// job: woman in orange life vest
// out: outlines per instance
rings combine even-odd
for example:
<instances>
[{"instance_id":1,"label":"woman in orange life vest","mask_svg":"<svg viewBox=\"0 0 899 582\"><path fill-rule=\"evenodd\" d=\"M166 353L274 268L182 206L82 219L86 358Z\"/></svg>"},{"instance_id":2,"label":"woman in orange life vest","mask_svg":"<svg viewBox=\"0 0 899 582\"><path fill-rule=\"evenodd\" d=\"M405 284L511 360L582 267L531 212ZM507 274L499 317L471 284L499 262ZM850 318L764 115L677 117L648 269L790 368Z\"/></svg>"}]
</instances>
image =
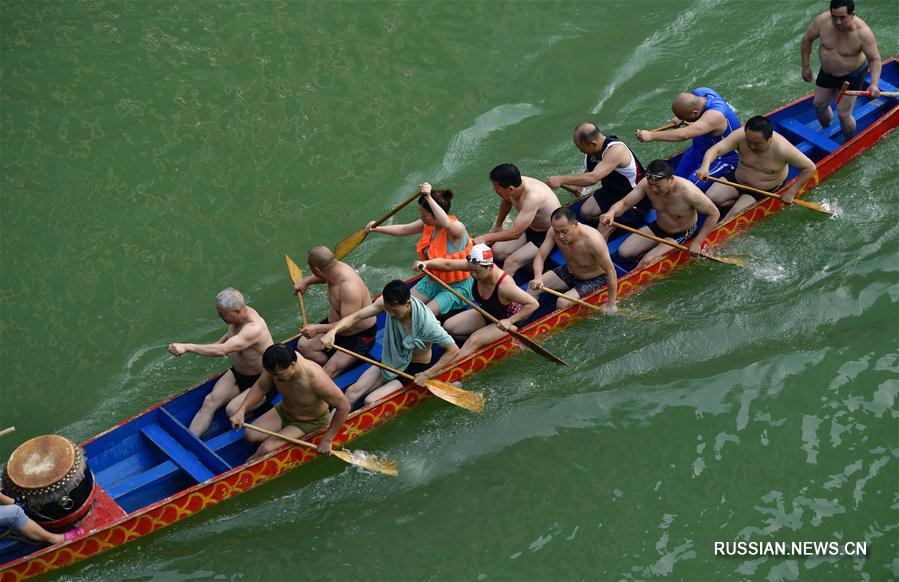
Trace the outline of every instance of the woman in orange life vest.
<instances>
[{"instance_id":1,"label":"woman in orange life vest","mask_svg":"<svg viewBox=\"0 0 899 582\"><path fill-rule=\"evenodd\" d=\"M473 244L465 226L454 216L448 214L453 194L452 190L437 190L433 192L430 183L421 183L420 188L419 209L421 218L414 222L400 225L374 226L374 221L369 222L365 229L370 232L377 232L397 236L406 236L420 233L421 236L416 246L419 259L466 259ZM436 316L467 306L462 301L425 275L410 293L426 304ZM468 269L454 271L440 271L433 273L468 299L472 300L472 279Z\"/></svg>"},{"instance_id":2,"label":"woman in orange life vest","mask_svg":"<svg viewBox=\"0 0 899 582\"><path fill-rule=\"evenodd\" d=\"M425 268L434 273L444 270L467 268L475 281L473 292L476 302L488 313L499 320L499 324L492 324L476 310L467 310L453 316L445 322L444 327L448 333L454 337L468 337L455 359L461 359L504 336L509 331L517 331L516 323L524 321L538 309L539 304L536 298L516 285L514 279L494 264L492 249L484 244L478 244L473 246L466 260L432 259L425 261L416 261L415 268Z\"/></svg>"}]
</instances>

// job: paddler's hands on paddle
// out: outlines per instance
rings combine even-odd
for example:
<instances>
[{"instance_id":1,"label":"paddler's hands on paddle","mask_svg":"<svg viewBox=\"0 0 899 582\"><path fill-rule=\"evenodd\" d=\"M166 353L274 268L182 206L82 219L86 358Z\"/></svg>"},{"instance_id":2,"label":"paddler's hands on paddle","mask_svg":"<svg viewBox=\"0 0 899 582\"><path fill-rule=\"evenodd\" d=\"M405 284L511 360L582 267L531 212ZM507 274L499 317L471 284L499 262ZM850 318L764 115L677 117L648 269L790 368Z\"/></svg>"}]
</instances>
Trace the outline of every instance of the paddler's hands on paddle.
<instances>
[{"instance_id":1,"label":"paddler's hands on paddle","mask_svg":"<svg viewBox=\"0 0 899 582\"><path fill-rule=\"evenodd\" d=\"M548 185L550 188L555 189L562 187L562 178L559 176L550 176L544 180L544 183Z\"/></svg>"},{"instance_id":2,"label":"paddler's hands on paddle","mask_svg":"<svg viewBox=\"0 0 899 582\"><path fill-rule=\"evenodd\" d=\"M653 141L653 132L648 130L637 129L635 132L635 136L638 141L645 143Z\"/></svg>"},{"instance_id":3,"label":"paddler's hands on paddle","mask_svg":"<svg viewBox=\"0 0 899 582\"><path fill-rule=\"evenodd\" d=\"M616 217L612 212L607 212L601 215L600 215L598 220L602 224L606 226L610 226Z\"/></svg>"},{"instance_id":4,"label":"paddler's hands on paddle","mask_svg":"<svg viewBox=\"0 0 899 582\"><path fill-rule=\"evenodd\" d=\"M319 454L327 455L331 455L332 451L332 439L326 435L322 437L317 446L317 450Z\"/></svg>"},{"instance_id":5,"label":"paddler's hands on paddle","mask_svg":"<svg viewBox=\"0 0 899 582\"><path fill-rule=\"evenodd\" d=\"M618 309L617 305L617 301L607 301L601 305L600 308L604 314L609 315L614 315L617 313Z\"/></svg>"},{"instance_id":6,"label":"paddler's hands on paddle","mask_svg":"<svg viewBox=\"0 0 899 582\"><path fill-rule=\"evenodd\" d=\"M540 290L544 288L544 283L541 275L535 275L535 278L529 282L529 288L536 290Z\"/></svg>"},{"instance_id":7,"label":"paddler's hands on paddle","mask_svg":"<svg viewBox=\"0 0 899 582\"><path fill-rule=\"evenodd\" d=\"M694 172L697 179L701 181L706 181L709 177L709 170L708 166L703 164L698 168Z\"/></svg>"},{"instance_id":8,"label":"paddler's hands on paddle","mask_svg":"<svg viewBox=\"0 0 899 582\"><path fill-rule=\"evenodd\" d=\"M428 261L418 261L418 260L413 262L413 270L418 272L419 271L423 272L428 265Z\"/></svg>"},{"instance_id":9,"label":"paddler's hands on paddle","mask_svg":"<svg viewBox=\"0 0 899 582\"><path fill-rule=\"evenodd\" d=\"M510 322L508 318L501 319L496 325L499 329L507 333L515 332L518 330L517 326Z\"/></svg>"},{"instance_id":10,"label":"paddler's hands on paddle","mask_svg":"<svg viewBox=\"0 0 899 582\"><path fill-rule=\"evenodd\" d=\"M879 88L878 84L874 83L872 83L871 85L870 83L868 90L872 99L879 97L881 93L881 91Z\"/></svg>"},{"instance_id":11,"label":"paddler's hands on paddle","mask_svg":"<svg viewBox=\"0 0 899 582\"><path fill-rule=\"evenodd\" d=\"M379 227L377 226L376 225L376 221L370 221L366 224L365 229L365 231L369 233L376 232L378 232Z\"/></svg>"},{"instance_id":12,"label":"paddler's hands on paddle","mask_svg":"<svg viewBox=\"0 0 899 582\"><path fill-rule=\"evenodd\" d=\"M432 378L433 374L429 373L427 369L414 375L414 380L415 384L424 387L427 385L428 381Z\"/></svg>"},{"instance_id":13,"label":"paddler's hands on paddle","mask_svg":"<svg viewBox=\"0 0 899 582\"><path fill-rule=\"evenodd\" d=\"M232 428L239 429L243 427L245 420L245 412L242 406L235 413L231 415L230 420Z\"/></svg>"},{"instance_id":14,"label":"paddler's hands on paddle","mask_svg":"<svg viewBox=\"0 0 899 582\"><path fill-rule=\"evenodd\" d=\"M293 290L294 294L301 294L305 295L308 285L305 278L304 278L299 281L293 286Z\"/></svg>"},{"instance_id":15,"label":"paddler's hands on paddle","mask_svg":"<svg viewBox=\"0 0 899 582\"><path fill-rule=\"evenodd\" d=\"M301 335L307 338L311 338L324 332L325 324L305 324L300 330Z\"/></svg>"},{"instance_id":16,"label":"paddler's hands on paddle","mask_svg":"<svg viewBox=\"0 0 899 582\"><path fill-rule=\"evenodd\" d=\"M687 245L687 249L690 254L696 256L702 254L702 241L695 238Z\"/></svg>"},{"instance_id":17,"label":"paddler's hands on paddle","mask_svg":"<svg viewBox=\"0 0 899 582\"><path fill-rule=\"evenodd\" d=\"M331 329L322 336L320 340L321 344L327 349L332 349L336 338L336 331L333 329Z\"/></svg>"}]
</instances>

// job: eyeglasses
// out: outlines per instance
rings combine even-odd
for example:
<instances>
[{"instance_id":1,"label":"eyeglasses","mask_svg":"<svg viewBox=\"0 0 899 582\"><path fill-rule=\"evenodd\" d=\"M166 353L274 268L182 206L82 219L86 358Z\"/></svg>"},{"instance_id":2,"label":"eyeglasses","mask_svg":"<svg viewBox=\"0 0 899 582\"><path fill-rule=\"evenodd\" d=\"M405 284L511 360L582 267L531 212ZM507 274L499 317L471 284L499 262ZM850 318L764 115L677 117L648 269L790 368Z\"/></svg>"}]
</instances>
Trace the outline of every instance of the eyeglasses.
<instances>
[{"instance_id":1,"label":"eyeglasses","mask_svg":"<svg viewBox=\"0 0 899 582\"><path fill-rule=\"evenodd\" d=\"M480 260L474 257L470 256L466 257L466 258L469 263L475 264L486 267L492 265L492 262L487 264L483 264Z\"/></svg>"},{"instance_id":2,"label":"eyeglasses","mask_svg":"<svg viewBox=\"0 0 899 582\"><path fill-rule=\"evenodd\" d=\"M663 180L668 178L670 176L668 176L661 174L645 173L646 177L648 181L652 181L655 182Z\"/></svg>"}]
</instances>

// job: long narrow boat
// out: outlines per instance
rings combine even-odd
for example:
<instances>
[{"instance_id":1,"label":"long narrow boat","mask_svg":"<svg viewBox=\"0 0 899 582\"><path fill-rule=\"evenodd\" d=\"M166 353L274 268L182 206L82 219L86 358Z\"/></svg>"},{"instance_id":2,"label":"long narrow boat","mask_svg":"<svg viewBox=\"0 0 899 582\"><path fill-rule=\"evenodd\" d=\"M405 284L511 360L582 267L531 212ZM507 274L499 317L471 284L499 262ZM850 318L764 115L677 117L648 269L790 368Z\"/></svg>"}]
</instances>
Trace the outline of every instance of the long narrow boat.
<instances>
[{"instance_id":1,"label":"long narrow boat","mask_svg":"<svg viewBox=\"0 0 899 582\"><path fill-rule=\"evenodd\" d=\"M197 438L185 428L216 380L217 375L160 403L82 444L96 482L92 508L81 524L85 534L71 542L40 548L9 537L0 539L0 581L21 580L78 562L150 533L250 489L316 458L315 450L287 445L252 463L245 462L254 449L244 441L242 431L232 431L222 410L203 439ZM802 191L812 188L873 145L899 124L899 107L895 98L859 98L854 113L858 128L857 136L844 143L838 124L820 131L809 95L767 114L777 130L817 163L815 179ZM335 447L357 438L431 396L426 389L410 384L394 395L353 412L334 441ZM674 251L630 272L616 261L620 273L619 297L628 297L694 259L686 252ZM508 335L448 368L438 379L456 383L519 350ZM593 313L582 305L555 311L554 302L547 297L535 317L520 331L530 338L545 337ZM784 207L778 200L766 198L715 229L707 241L712 248ZM899 84L899 65L893 60L884 64L881 90L896 91ZM336 379L343 389L365 370L360 366ZM584 299L595 305L605 300L608 290L602 289ZM316 443L321 432L306 437ZM261 414L278 398L274 399L256 413ZM621 240L609 244L614 252ZM379 345L373 355L379 357Z\"/></svg>"}]
</instances>

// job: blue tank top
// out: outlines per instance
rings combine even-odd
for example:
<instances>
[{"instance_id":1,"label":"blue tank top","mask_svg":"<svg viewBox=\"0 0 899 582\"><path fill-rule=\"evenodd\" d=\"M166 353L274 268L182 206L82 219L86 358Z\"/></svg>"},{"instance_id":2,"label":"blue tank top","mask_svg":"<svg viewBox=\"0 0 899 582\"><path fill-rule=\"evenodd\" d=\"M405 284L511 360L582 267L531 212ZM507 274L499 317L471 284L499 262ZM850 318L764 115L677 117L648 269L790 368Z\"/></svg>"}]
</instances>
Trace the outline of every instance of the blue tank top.
<instances>
[{"instance_id":1,"label":"blue tank top","mask_svg":"<svg viewBox=\"0 0 899 582\"><path fill-rule=\"evenodd\" d=\"M720 112L725 118L727 122L727 129L720 136L707 135L693 137L692 147L700 156L710 148L741 127L741 123L737 115L730 105L714 90L706 87L701 87L692 91L692 94L706 98L706 104L703 112L711 110ZM739 160L738 153L734 151L724 155L721 159L736 167Z\"/></svg>"}]
</instances>

